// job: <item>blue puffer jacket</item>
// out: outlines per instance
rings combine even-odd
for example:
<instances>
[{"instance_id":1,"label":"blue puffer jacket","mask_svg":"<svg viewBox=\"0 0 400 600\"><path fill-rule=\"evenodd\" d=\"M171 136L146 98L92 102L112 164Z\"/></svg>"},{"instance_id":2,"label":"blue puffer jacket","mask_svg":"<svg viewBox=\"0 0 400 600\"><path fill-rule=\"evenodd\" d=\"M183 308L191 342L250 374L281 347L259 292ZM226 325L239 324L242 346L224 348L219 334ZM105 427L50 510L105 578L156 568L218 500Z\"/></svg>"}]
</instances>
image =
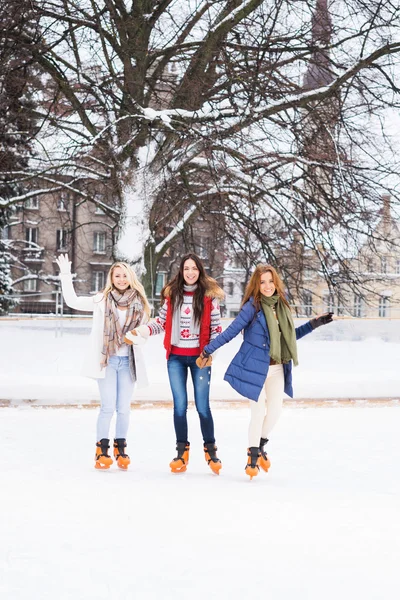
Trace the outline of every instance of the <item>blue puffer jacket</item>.
<instances>
[{"instance_id":1,"label":"blue puffer jacket","mask_svg":"<svg viewBox=\"0 0 400 600\"><path fill-rule=\"evenodd\" d=\"M244 305L238 315L229 327L204 348L206 352L211 354L219 348L230 341L244 329L243 343L227 369L224 378L235 390L245 397L257 401L266 379L268 373L270 360L269 352L270 344L269 332L263 310L256 312L252 297ZM284 392L293 398L292 377L292 361L283 365L285 382ZM296 329L296 340L313 331L310 320Z\"/></svg>"}]
</instances>

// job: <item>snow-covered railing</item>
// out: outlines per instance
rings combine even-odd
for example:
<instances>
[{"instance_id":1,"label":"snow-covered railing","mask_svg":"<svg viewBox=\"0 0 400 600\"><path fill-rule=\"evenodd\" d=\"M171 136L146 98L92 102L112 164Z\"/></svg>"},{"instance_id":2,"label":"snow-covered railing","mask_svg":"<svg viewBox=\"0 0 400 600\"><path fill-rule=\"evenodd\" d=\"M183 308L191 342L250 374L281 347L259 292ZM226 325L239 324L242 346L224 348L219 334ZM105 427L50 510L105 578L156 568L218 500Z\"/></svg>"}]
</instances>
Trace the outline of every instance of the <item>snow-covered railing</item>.
<instances>
[{"instance_id":1,"label":"snow-covered railing","mask_svg":"<svg viewBox=\"0 0 400 600\"><path fill-rule=\"evenodd\" d=\"M91 315L87 313L80 314L75 312L72 315L69 308L65 313L65 307L63 303L61 291L56 291L49 292L24 292L20 294L14 294L9 297L17 301L17 305L12 308L7 316L15 318L25 318L38 316L45 317L64 317L62 318L80 317L91 318ZM309 319L331 310L338 319L400 319L400 305L381 305L356 307L343 305L329 306L325 304L316 305L302 304L292 305L293 317L301 319ZM150 305L154 307L152 317L156 316L160 302L160 298L149 298ZM230 313L224 313L224 307L222 307L222 313L223 317Z\"/></svg>"}]
</instances>

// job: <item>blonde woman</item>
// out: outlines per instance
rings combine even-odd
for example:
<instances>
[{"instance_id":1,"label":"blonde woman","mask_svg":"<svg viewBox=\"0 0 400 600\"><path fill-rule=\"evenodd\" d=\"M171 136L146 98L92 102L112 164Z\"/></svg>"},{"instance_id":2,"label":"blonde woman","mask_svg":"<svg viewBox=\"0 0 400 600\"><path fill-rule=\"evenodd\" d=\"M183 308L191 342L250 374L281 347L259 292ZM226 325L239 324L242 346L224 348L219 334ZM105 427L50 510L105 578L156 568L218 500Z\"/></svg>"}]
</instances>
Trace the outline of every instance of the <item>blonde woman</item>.
<instances>
[{"instance_id":1,"label":"blonde woman","mask_svg":"<svg viewBox=\"0 0 400 600\"><path fill-rule=\"evenodd\" d=\"M86 376L97 379L100 393L101 405L97 421L97 430L95 464L96 469L108 469L114 461L108 454L110 421L116 410L116 429L114 443L114 456L120 468L126 470L131 461L126 452L126 440L129 424L131 401L136 381L146 384L146 374L138 346L144 339L139 337L129 345L124 342L125 333L148 321L150 314L150 307L143 288L132 268L125 262L116 262L110 267L104 291L92 296L77 296L73 286L71 271L71 264L66 253L55 259L60 269L60 277L64 299L69 307L82 311L93 312L93 321L88 350L85 355L82 373Z\"/></svg>"}]
</instances>

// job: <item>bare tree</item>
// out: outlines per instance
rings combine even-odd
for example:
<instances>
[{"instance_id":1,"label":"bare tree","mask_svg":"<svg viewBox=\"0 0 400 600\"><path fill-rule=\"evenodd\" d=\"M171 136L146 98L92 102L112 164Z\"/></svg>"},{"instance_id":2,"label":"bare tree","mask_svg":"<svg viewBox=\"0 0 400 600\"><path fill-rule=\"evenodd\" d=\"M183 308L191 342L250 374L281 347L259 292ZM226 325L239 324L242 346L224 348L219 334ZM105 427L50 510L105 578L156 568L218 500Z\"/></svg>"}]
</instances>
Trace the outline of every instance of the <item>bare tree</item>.
<instances>
[{"instance_id":1,"label":"bare tree","mask_svg":"<svg viewBox=\"0 0 400 600\"><path fill-rule=\"evenodd\" d=\"M34 35L34 23L30 9L30 3L23 0L19 3L0 0L0 28L2 32L0 36L0 196L2 200L0 204L0 313L7 310L12 304L11 296L12 288L10 265L13 261L17 260L7 234L9 222L14 219L14 198L24 193L23 177L15 177L15 173L29 171L30 167L29 162L32 157L32 140L37 130L34 112L33 90L37 85L34 68L29 65L31 58L29 51L17 43L20 35Z\"/></svg>"},{"instance_id":2,"label":"bare tree","mask_svg":"<svg viewBox=\"0 0 400 600\"><path fill-rule=\"evenodd\" d=\"M112 201L102 204L119 222L115 254L143 264L148 273L195 215L210 211L210 198L217 212L231 220L228 227L248 228L277 254L272 233L288 233L277 245L287 249L299 242L318 251L327 278L326 255L332 248L341 262L349 248L341 246L338 240L354 241L370 232L377 199L382 190L393 185L387 178L399 169L387 142L376 130L386 106L399 106L394 74L400 49L398 2L351 0L330 2L332 28L315 33L315 11L328 10L327 2L276 0L140 0L64 0L60 3L49 0L31 1L41 33L27 31L6 33L29 51L31 58L47 75L46 92L42 94L38 117L41 123L40 153L28 168L13 172L14 182L30 179L30 195L57 191L62 186L85 199L91 199L91 186L102 184ZM331 141L329 154L310 153L312 142L322 129ZM304 73L320 61L329 77L323 82L311 79L312 85L305 85ZM157 244L156 239L169 216L175 227ZM28 194L1 199L4 206L22 201ZM388 160L378 160L377 142L384 146ZM335 113L326 121L326 111Z\"/></svg>"}]
</instances>

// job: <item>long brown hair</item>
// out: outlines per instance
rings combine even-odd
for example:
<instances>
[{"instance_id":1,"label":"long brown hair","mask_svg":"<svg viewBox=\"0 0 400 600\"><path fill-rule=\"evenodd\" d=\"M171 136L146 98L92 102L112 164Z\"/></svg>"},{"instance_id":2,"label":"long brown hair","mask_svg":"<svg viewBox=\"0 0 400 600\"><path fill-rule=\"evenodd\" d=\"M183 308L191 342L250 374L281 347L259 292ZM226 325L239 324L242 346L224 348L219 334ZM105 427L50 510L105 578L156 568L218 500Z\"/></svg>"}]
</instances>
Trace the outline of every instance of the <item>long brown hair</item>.
<instances>
[{"instance_id":1,"label":"long brown hair","mask_svg":"<svg viewBox=\"0 0 400 600\"><path fill-rule=\"evenodd\" d=\"M289 304L285 297L284 290L284 285L275 268L268 264L259 264L254 271L246 287L241 306L243 306L252 296L254 300L254 306L258 312L261 308L261 293L260 288L261 276L270 271L276 291L276 292L284 303L290 308Z\"/></svg>"},{"instance_id":2,"label":"long brown hair","mask_svg":"<svg viewBox=\"0 0 400 600\"><path fill-rule=\"evenodd\" d=\"M166 296L170 296L171 308L173 311L175 306L181 306L183 302L185 280L183 275L185 262L190 259L194 261L199 271L199 277L196 282L197 286L193 298L193 309L195 322L200 323L204 307L204 297L214 280L206 274L202 261L195 253L189 253L182 257L177 275L169 282L165 285L161 291L161 295L164 300Z\"/></svg>"}]
</instances>

